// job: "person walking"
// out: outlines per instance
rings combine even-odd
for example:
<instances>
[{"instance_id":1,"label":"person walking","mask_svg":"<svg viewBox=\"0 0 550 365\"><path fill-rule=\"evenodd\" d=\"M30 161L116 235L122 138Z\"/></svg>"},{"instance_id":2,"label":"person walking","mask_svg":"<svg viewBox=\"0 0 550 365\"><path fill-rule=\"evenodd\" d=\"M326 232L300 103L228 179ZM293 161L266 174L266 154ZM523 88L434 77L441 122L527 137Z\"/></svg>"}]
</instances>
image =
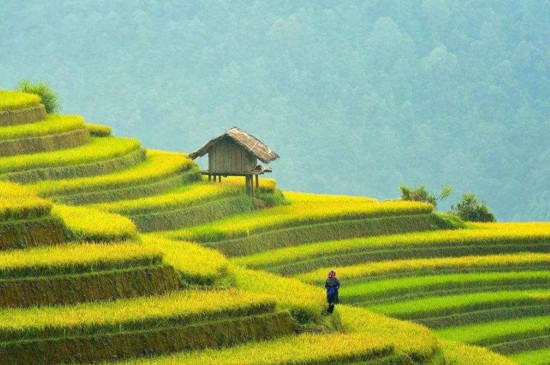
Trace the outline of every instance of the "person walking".
<instances>
[{"instance_id":1,"label":"person walking","mask_svg":"<svg viewBox=\"0 0 550 365\"><path fill-rule=\"evenodd\" d=\"M340 285L340 281L336 278L336 274L334 270L331 270L328 275L328 278L325 283L325 287L327 292L327 299L328 305L327 314L333 314L335 304L337 304L339 300L338 297L338 292Z\"/></svg>"}]
</instances>

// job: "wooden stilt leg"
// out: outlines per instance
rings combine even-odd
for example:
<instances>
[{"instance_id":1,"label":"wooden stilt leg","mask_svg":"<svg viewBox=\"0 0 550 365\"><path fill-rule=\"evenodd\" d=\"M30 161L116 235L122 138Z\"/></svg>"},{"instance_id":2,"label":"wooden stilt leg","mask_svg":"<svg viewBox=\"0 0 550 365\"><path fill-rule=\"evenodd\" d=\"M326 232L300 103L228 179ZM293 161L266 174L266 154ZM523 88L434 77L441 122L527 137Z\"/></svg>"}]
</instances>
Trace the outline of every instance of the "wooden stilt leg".
<instances>
[{"instance_id":1,"label":"wooden stilt leg","mask_svg":"<svg viewBox=\"0 0 550 365\"><path fill-rule=\"evenodd\" d=\"M251 177L250 175L246 175L245 177L246 193L250 196L254 195L253 194L252 189L252 184Z\"/></svg>"},{"instance_id":2,"label":"wooden stilt leg","mask_svg":"<svg viewBox=\"0 0 550 365\"><path fill-rule=\"evenodd\" d=\"M255 175L255 188L258 189L259 187L259 175Z\"/></svg>"},{"instance_id":3,"label":"wooden stilt leg","mask_svg":"<svg viewBox=\"0 0 550 365\"><path fill-rule=\"evenodd\" d=\"M212 179L212 175L210 174L208 174L208 181L211 181Z\"/></svg>"}]
</instances>

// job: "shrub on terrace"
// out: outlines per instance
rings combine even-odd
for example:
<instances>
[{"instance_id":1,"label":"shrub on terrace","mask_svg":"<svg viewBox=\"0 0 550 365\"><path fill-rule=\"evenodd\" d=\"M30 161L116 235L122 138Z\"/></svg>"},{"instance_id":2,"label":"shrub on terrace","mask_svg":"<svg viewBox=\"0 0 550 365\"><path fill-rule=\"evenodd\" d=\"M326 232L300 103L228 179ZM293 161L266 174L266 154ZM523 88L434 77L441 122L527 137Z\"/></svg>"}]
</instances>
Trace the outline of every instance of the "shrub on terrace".
<instances>
[{"instance_id":1,"label":"shrub on terrace","mask_svg":"<svg viewBox=\"0 0 550 365\"><path fill-rule=\"evenodd\" d=\"M486 222L492 222L496 221L494 214L490 211L488 207L484 201L480 201L473 193L466 193L462 195L461 199L457 205L451 207L451 211L458 216L463 220L467 221Z\"/></svg>"},{"instance_id":2,"label":"shrub on terrace","mask_svg":"<svg viewBox=\"0 0 550 365\"><path fill-rule=\"evenodd\" d=\"M59 100L57 95L50 87L46 82L34 83L28 80L22 80L18 85L17 90L22 92L39 95L45 108L48 113L54 113L60 109L60 105Z\"/></svg>"},{"instance_id":3,"label":"shrub on terrace","mask_svg":"<svg viewBox=\"0 0 550 365\"><path fill-rule=\"evenodd\" d=\"M438 196L431 193L426 190L425 186L421 185L416 187L410 187L406 185L401 185L399 188L401 192L401 200L412 201L417 201L430 203L436 207L439 202L448 198L452 191L452 187L448 185L442 186L440 195Z\"/></svg>"}]
</instances>

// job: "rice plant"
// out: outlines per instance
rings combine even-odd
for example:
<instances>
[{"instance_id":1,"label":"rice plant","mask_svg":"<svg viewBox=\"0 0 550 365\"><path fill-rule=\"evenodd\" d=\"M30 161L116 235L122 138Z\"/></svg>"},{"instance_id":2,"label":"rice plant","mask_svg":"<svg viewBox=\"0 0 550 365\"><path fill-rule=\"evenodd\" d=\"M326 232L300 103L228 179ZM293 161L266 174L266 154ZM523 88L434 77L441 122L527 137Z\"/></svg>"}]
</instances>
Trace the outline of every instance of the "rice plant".
<instances>
[{"instance_id":1,"label":"rice plant","mask_svg":"<svg viewBox=\"0 0 550 365\"><path fill-rule=\"evenodd\" d=\"M467 343L487 346L531 337L546 336L550 333L550 316L533 317L495 321L470 325L445 328L437 331L438 335L446 339L462 341Z\"/></svg>"},{"instance_id":2,"label":"rice plant","mask_svg":"<svg viewBox=\"0 0 550 365\"><path fill-rule=\"evenodd\" d=\"M520 364L525 365L547 365L550 357L550 348L543 348L545 349L531 350L525 351L510 355L510 358Z\"/></svg>"},{"instance_id":3,"label":"rice plant","mask_svg":"<svg viewBox=\"0 0 550 365\"><path fill-rule=\"evenodd\" d=\"M38 105L42 102L39 95L28 93L14 91L0 90L0 111L8 111L22 109L27 108Z\"/></svg>"},{"instance_id":4,"label":"rice plant","mask_svg":"<svg viewBox=\"0 0 550 365\"><path fill-rule=\"evenodd\" d=\"M517 244L550 241L550 228L544 224L539 224L527 227L522 225L517 226L516 229L501 229L502 223L487 229L468 229L415 232L395 235L372 237L366 237L344 240L317 242L296 247L288 247L234 259L235 263L252 267L269 267L291 263L318 259L326 256L331 262L339 262L339 256L343 258L347 255L371 252L378 252L382 250L406 250L417 248L431 247L435 249L470 246L473 254L481 246L496 245L494 250L497 254L500 249L499 245L508 244ZM409 255L407 250L404 255ZM367 260L372 261L373 257Z\"/></svg>"},{"instance_id":5,"label":"rice plant","mask_svg":"<svg viewBox=\"0 0 550 365\"><path fill-rule=\"evenodd\" d=\"M32 185L33 189L41 196L48 196L63 195L124 187L151 182L174 175L192 167L193 163L185 155L176 153L169 153L154 151L148 151L148 159L144 162L132 168L111 174L89 177L50 181L43 181Z\"/></svg>"},{"instance_id":6,"label":"rice plant","mask_svg":"<svg viewBox=\"0 0 550 365\"><path fill-rule=\"evenodd\" d=\"M92 208L57 205L52 209L52 214L61 218L65 222L67 234L69 240L80 241L101 242L120 241L137 238L137 230L133 222L127 218L122 216L97 210Z\"/></svg>"},{"instance_id":7,"label":"rice plant","mask_svg":"<svg viewBox=\"0 0 550 365\"><path fill-rule=\"evenodd\" d=\"M86 123L85 126L89 131L92 136L99 137L106 137L111 136L112 132L112 129L108 126L90 123Z\"/></svg>"},{"instance_id":8,"label":"rice plant","mask_svg":"<svg viewBox=\"0 0 550 365\"><path fill-rule=\"evenodd\" d=\"M139 322L154 319L158 322L167 321L174 321L180 318L187 322L198 322L205 318L226 317L231 313L238 315L246 315L272 311L274 307L274 302L269 296L233 290L216 290L212 291L198 290L171 293L160 297L150 297L118 300L114 302L92 303L85 303L63 307L45 307L24 309L12 308L0 311L0 340L23 338L42 337L64 333L81 333L87 328L89 333L98 332L102 326L107 327L115 325L118 331L124 330L125 326L129 329L135 328Z\"/></svg>"},{"instance_id":9,"label":"rice plant","mask_svg":"<svg viewBox=\"0 0 550 365\"><path fill-rule=\"evenodd\" d=\"M51 203L37 196L32 189L14 183L8 182L0 181L0 221L22 219L31 219L46 216L50 213L52 207Z\"/></svg>"},{"instance_id":10,"label":"rice plant","mask_svg":"<svg viewBox=\"0 0 550 365\"><path fill-rule=\"evenodd\" d=\"M341 196L324 197L311 194L285 192L285 196L292 204L254 212L231 217L205 225L171 233L171 236L180 239L204 241L216 241L243 236L272 229L347 219L357 219L369 217L415 214L426 214L432 212L433 206L425 203L409 202L391 202L377 203L368 198Z\"/></svg>"},{"instance_id":11,"label":"rice plant","mask_svg":"<svg viewBox=\"0 0 550 365\"><path fill-rule=\"evenodd\" d=\"M211 285L225 278L228 273L228 262L226 258L216 250L209 249L190 242L178 241L173 241L157 235L142 235L143 246L162 253L164 257L164 261L176 269L184 280L197 284Z\"/></svg>"},{"instance_id":12,"label":"rice plant","mask_svg":"<svg viewBox=\"0 0 550 365\"><path fill-rule=\"evenodd\" d=\"M45 120L33 123L12 126L0 128L0 141L25 138L30 137L38 137L53 134L58 134L82 128L84 124L84 120L81 116L73 115L48 115Z\"/></svg>"},{"instance_id":13,"label":"rice plant","mask_svg":"<svg viewBox=\"0 0 550 365\"><path fill-rule=\"evenodd\" d=\"M140 148L140 142L134 139L108 137L104 138L92 138L89 143L72 149L24 155L11 156L0 159L0 174L23 171L42 168L52 168L71 165L83 164L110 159L123 156Z\"/></svg>"},{"instance_id":14,"label":"rice plant","mask_svg":"<svg viewBox=\"0 0 550 365\"><path fill-rule=\"evenodd\" d=\"M392 303L385 303L368 306L369 310L400 318L413 319L419 319L440 316L459 314L505 306L533 305L538 304L538 305L547 304L550 297L550 293L544 290L536 290L508 290L452 295L447 295L408 300Z\"/></svg>"},{"instance_id":15,"label":"rice plant","mask_svg":"<svg viewBox=\"0 0 550 365\"><path fill-rule=\"evenodd\" d=\"M87 244L77 243L48 247L42 247L26 250L16 250L0 253L0 279L17 278L28 276L35 276L55 273L64 274L116 268L131 265L143 266L161 263L163 252L150 246L141 245L135 242L124 242L115 244Z\"/></svg>"},{"instance_id":16,"label":"rice plant","mask_svg":"<svg viewBox=\"0 0 550 365\"><path fill-rule=\"evenodd\" d=\"M241 190L239 187L216 184L211 184L202 182L179 187L164 194L137 199L125 200L109 203L104 203L93 205L93 207L115 213L126 215L135 215L184 208L230 195L238 194Z\"/></svg>"},{"instance_id":17,"label":"rice plant","mask_svg":"<svg viewBox=\"0 0 550 365\"><path fill-rule=\"evenodd\" d=\"M485 348L477 346L467 345L459 341L441 340L439 342L441 347L445 363L457 365L496 365L494 364L503 365L517 365L517 363L510 359L495 353ZM530 362L525 365L536 365L534 362Z\"/></svg>"},{"instance_id":18,"label":"rice plant","mask_svg":"<svg viewBox=\"0 0 550 365\"><path fill-rule=\"evenodd\" d=\"M174 365L178 364L201 365L288 365L292 364L301 365L309 365L335 363L349 363L353 361L366 361L381 358L386 358L394 353L393 348L378 336L364 333L358 334L345 334L335 333L328 335L305 334L259 343L253 343L220 350L207 350L195 353L184 353L140 360L132 360L121 364L143 365L147 364L156 365Z\"/></svg>"},{"instance_id":19,"label":"rice plant","mask_svg":"<svg viewBox=\"0 0 550 365\"><path fill-rule=\"evenodd\" d=\"M403 274L413 274L416 272L434 272L453 269L462 270L468 269L481 270L489 268L500 269L504 269L511 266L515 267L536 266L544 266L550 264L550 254L542 253L518 253L513 254L474 256L455 257L433 258L387 261L360 264L336 268L340 279L347 280L373 278L386 275ZM297 275L296 278L308 282L319 282L320 278L323 278L330 268L326 267L306 273Z\"/></svg>"},{"instance_id":20,"label":"rice plant","mask_svg":"<svg viewBox=\"0 0 550 365\"><path fill-rule=\"evenodd\" d=\"M373 281L350 283L340 295L341 299L347 302L361 302L406 300L412 297L429 296L427 295L438 296L453 294L457 292L466 293L493 290L497 291L519 286L529 287L550 288L550 266L547 271L499 272L447 274L408 277Z\"/></svg>"}]
</instances>

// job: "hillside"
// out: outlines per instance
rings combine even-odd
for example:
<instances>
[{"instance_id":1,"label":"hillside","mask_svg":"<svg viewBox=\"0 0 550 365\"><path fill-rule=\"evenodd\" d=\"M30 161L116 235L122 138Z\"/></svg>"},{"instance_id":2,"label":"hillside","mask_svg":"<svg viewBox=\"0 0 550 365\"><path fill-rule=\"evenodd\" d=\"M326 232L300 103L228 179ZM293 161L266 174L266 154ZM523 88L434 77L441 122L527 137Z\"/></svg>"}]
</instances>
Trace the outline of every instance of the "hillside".
<instances>
[{"instance_id":1,"label":"hillside","mask_svg":"<svg viewBox=\"0 0 550 365\"><path fill-rule=\"evenodd\" d=\"M424 365L547 364L550 347L550 309L547 290L550 286L550 223L471 224L434 211L432 205L417 202L381 201L372 198L281 191L274 180L262 178L256 197L246 196L241 178L227 178L218 183L202 180L197 167L185 154L145 149L137 140L112 136L108 127L88 123L78 116L46 115L38 97L3 90L0 94L0 352L0 364L120 363L125 364L353 364ZM335 268L342 283L341 301L332 317L325 314L323 282L329 268Z\"/></svg>"},{"instance_id":2,"label":"hillside","mask_svg":"<svg viewBox=\"0 0 550 365\"><path fill-rule=\"evenodd\" d=\"M426 184L431 190L450 183L455 191L448 203L455 203L463 192L473 191L491 207L499 220L529 220L550 221L550 183L549 151L550 79L550 16L548 0L453 0L349 1L235 0L197 1L165 0L161 2L141 0L42 0L38 1L1 0L0 49L6 50L0 63L0 85L9 89L25 78L48 81L62 98L66 113L82 114L89 120L110 124L118 135L132 135L149 147L179 151L191 151L222 130L237 124L243 129L264 137L282 157L277 165L277 181L288 190L375 196L380 199L396 198L399 184Z\"/></svg>"}]
</instances>

